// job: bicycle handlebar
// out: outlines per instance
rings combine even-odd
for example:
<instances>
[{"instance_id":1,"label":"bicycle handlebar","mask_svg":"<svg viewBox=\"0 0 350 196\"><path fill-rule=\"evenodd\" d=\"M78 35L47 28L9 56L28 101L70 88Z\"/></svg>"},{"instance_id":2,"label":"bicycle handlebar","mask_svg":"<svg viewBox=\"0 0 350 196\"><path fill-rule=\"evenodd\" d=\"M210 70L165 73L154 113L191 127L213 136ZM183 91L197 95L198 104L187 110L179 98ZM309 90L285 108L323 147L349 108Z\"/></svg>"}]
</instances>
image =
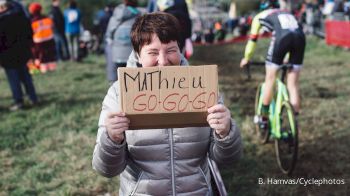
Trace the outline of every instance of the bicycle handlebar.
<instances>
[{"instance_id":1,"label":"bicycle handlebar","mask_svg":"<svg viewBox=\"0 0 350 196\"><path fill-rule=\"evenodd\" d=\"M265 66L266 63L264 62L257 62L251 61L253 62L250 62L246 65L249 66L251 65L256 66Z\"/></svg>"}]
</instances>

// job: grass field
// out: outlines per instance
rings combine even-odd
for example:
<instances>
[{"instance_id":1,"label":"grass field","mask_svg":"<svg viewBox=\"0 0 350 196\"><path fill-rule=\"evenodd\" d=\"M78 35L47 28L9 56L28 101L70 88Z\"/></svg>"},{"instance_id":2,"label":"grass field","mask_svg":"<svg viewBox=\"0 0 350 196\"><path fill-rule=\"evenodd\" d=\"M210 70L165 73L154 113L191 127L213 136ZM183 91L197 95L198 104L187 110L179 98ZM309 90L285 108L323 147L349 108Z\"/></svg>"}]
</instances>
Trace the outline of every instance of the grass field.
<instances>
[{"instance_id":1,"label":"grass field","mask_svg":"<svg viewBox=\"0 0 350 196\"><path fill-rule=\"evenodd\" d=\"M302 111L299 117L299 125L301 129L299 160L293 176L289 177L282 175L277 166L272 142L263 146L257 142L252 121L255 91L258 83L263 80L263 68L253 68L253 80L247 81L243 72L237 67L244 49L244 44L201 46L195 48L195 54L190 61L193 65L218 63L220 89L224 93L226 105L230 108L241 129L244 145L244 157L229 169L222 171L230 195L350 195L350 121L350 74L349 51L326 46L321 39L309 38L305 58L305 65L300 79L302 100ZM102 195L106 193L118 195L118 178L106 179L97 175L91 168L92 153L96 137L97 124L101 103L108 87L105 75L103 56L90 56L81 63L60 63L57 72L34 76L35 83L41 102L40 106L10 113L7 109L12 101L11 95L4 72L0 69L0 195ZM279 185L271 184L259 185L258 178L267 179L345 179L345 185ZM255 59L262 60L266 51L268 40L260 40Z\"/></svg>"}]
</instances>

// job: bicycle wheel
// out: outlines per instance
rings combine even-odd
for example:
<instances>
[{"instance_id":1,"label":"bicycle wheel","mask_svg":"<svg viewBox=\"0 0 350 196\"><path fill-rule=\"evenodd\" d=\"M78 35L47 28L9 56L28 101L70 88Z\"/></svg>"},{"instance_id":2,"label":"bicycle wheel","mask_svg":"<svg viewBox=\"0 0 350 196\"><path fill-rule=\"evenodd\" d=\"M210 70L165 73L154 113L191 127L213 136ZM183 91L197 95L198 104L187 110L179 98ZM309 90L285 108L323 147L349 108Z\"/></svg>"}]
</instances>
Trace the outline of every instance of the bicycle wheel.
<instances>
[{"instance_id":1,"label":"bicycle wheel","mask_svg":"<svg viewBox=\"0 0 350 196\"><path fill-rule=\"evenodd\" d=\"M280 128L281 138L275 138L275 149L277 161L279 166L283 173L290 175L292 172L296 164L298 151L298 130L297 123L295 118L294 111L290 103L285 101L282 105L280 116Z\"/></svg>"},{"instance_id":2,"label":"bicycle wheel","mask_svg":"<svg viewBox=\"0 0 350 196\"><path fill-rule=\"evenodd\" d=\"M258 123L256 122L255 123L255 127L259 140L260 143L265 144L268 142L269 138L269 130L267 129L261 129ZM255 118L259 116L261 113L262 112L258 111L259 109L259 99L262 99L261 93L262 89L262 85L261 83L258 87L256 94L255 101ZM255 121L257 120L253 120Z\"/></svg>"}]
</instances>

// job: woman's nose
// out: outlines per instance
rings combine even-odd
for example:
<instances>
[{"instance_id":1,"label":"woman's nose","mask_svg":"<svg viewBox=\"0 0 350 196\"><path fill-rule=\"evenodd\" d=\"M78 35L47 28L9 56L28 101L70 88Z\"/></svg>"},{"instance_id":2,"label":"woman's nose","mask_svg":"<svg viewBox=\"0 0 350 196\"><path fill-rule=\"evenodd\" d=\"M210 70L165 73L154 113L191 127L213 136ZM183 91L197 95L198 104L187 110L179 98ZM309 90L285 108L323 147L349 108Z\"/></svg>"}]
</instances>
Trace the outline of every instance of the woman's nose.
<instances>
[{"instance_id":1,"label":"woman's nose","mask_svg":"<svg viewBox=\"0 0 350 196\"><path fill-rule=\"evenodd\" d=\"M167 55L165 54L160 53L158 57L158 66L165 66L169 65L169 61Z\"/></svg>"}]
</instances>

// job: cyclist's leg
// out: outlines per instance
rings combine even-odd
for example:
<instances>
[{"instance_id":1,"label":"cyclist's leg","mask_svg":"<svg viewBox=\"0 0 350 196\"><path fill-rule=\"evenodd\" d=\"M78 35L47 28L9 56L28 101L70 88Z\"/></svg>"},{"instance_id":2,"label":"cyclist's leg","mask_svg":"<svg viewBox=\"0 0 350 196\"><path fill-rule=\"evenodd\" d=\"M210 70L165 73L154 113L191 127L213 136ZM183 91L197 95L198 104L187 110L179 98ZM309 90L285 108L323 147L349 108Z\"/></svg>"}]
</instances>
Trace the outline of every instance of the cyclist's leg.
<instances>
[{"instance_id":1,"label":"cyclist's leg","mask_svg":"<svg viewBox=\"0 0 350 196\"><path fill-rule=\"evenodd\" d=\"M299 87L299 77L302 66L303 61L306 42L305 41L305 36L300 32L298 33L294 33L293 36L293 46L290 52L290 57L289 61L293 66L292 70L289 71L287 77L287 86L289 93L290 97L290 101L294 109L296 114L299 114L301 102L300 100Z\"/></svg>"},{"instance_id":2,"label":"cyclist's leg","mask_svg":"<svg viewBox=\"0 0 350 196\"><path fill-rule=\"evenodd\" d=\"M283 61L283 59L288 50L286 42L286 36L278 36L277 37L275 33L273 33L267 55L266 60L266 67L265 84L263 98L263 108L262 113L264 113L264 108L268 110L268 108L273 96L273 88L275 81L278 69L280 65Z\"/></svg>"},{"instance_id":3,"label":"cyclist's leg","mask_svg":"<svg viewBox=\"0 0 350 196\"><path fill-rule=\"evenodd\" d=\"M265 131L267 130L269 126L268 123L269 109L270 103L272 99L273 95L273 88L275 81L278 68L278 66L268 61L266 61L266 69L265 82L262 100L261 117L260 115L258 123L261 130Z\"/></svg>"},{"instance_id":4,"label":"cyclist's leg","mask_svg":"<svg viewBox=\"0 0 350 196\"><path fill-rule=\"evenodd\" d=\"M263 96L263 105L268 106L270 103L272 99L273 95L273 88L275 81L278 69L278 65L276 65L270 62L266 62L266 67L265 84Z\"/></svg>"},{"instance_id":5,"label":"cyclist's leg","mask_svg":"<svg viewBox=\"0 0 350 196\"><path fill-rule=\"evenodd\" d=\"M300 103L299 86L299 82L300 68L293 68L295 69L289 71L287 77L287 86L290 97L290 101L293 107L296 114L298 114L300 109ZM294 67L296 67L295 65Z\"/></svg>"}]
</instances>

